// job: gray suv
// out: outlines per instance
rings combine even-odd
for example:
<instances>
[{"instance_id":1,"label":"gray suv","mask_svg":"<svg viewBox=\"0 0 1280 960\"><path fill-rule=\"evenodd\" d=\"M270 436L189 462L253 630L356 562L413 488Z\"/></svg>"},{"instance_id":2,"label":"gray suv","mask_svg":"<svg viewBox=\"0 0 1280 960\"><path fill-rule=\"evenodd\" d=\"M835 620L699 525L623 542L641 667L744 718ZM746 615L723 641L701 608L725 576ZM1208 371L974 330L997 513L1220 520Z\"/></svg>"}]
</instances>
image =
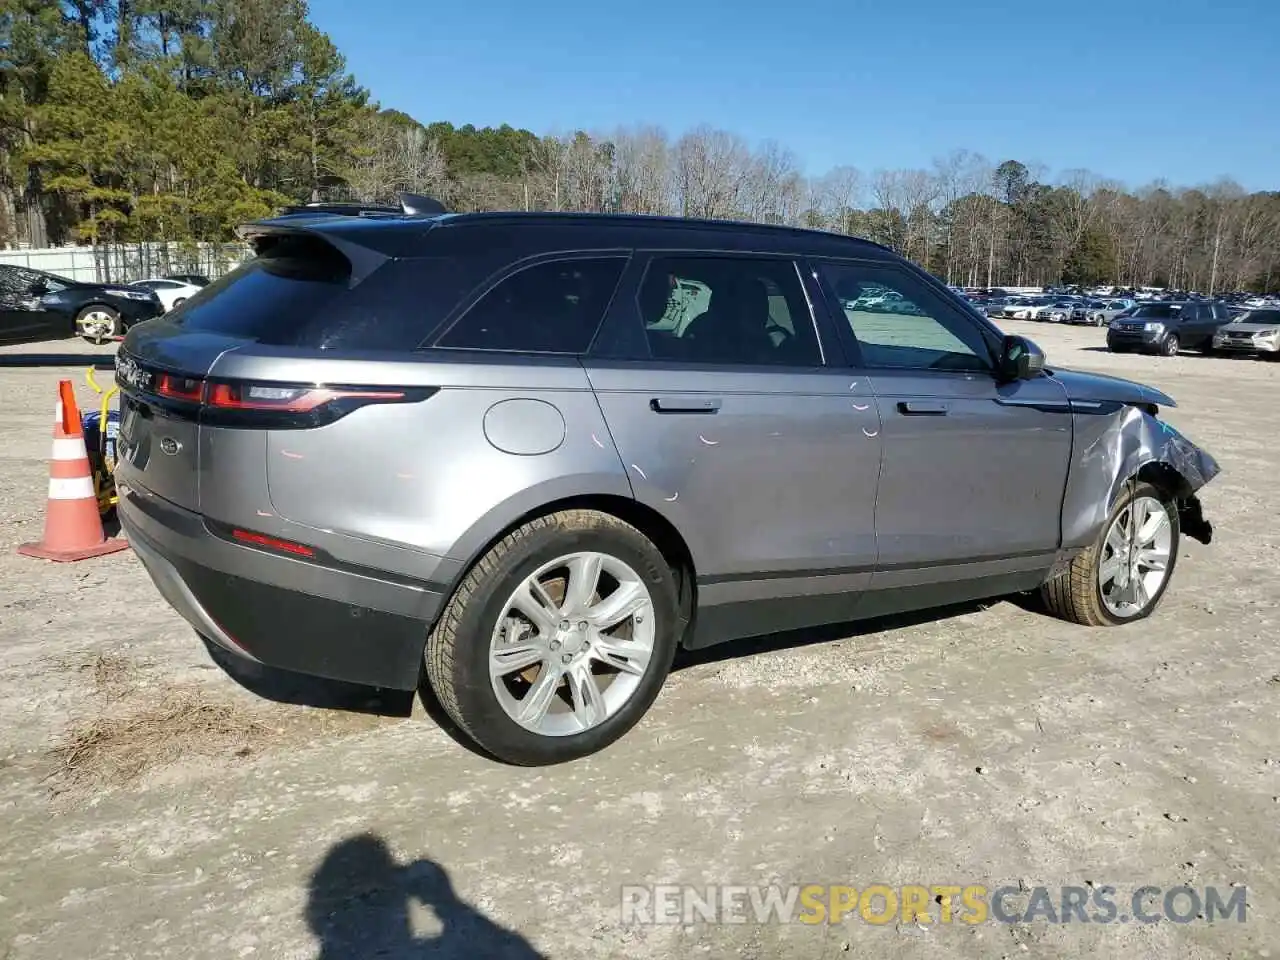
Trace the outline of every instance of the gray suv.
<instances>
[{"instance_id":1,"label":"gray suv","mask_svg":"<svg viewBox=\"0 0 1280 960\"><path fill-rule=\"evenodd\" d=\"M1209 542L1196 491L1219 471L1213 459L1156 417L1168 396L1140 384L1053 368L1029 340L1004 335L933 278L881 246L846 236L758 225L628 216L495 213L448 215L302 212L244 228L257 256L165 316L131 329L121 348L120 519L161 594L210 642L263 665L406 691L428 682L455 722L493 756L518 764L558 763L603 748L636 723L656 697L678 648L1037 589L1049 611L1084 625L1122 625L1150 615L1170 582L1182 533Z\"/></svg>"}]
</instances>

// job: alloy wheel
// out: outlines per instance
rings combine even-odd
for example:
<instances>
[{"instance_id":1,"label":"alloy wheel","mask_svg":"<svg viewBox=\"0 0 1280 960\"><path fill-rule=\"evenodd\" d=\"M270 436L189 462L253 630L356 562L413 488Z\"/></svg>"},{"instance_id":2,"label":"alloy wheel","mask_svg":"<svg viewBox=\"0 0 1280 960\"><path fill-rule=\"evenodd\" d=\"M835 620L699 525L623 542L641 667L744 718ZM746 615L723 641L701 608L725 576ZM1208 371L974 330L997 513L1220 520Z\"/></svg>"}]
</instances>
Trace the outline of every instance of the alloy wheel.
<instances>
[{"instance_id":1,"label":"alloy wheel","mask_svg":"<svg viewBox=\"0 0 1280 960\"><path fill-rule=\"evenodd\" d=\"M1144 613L1159 594L1167 577L1173 548L1173 530L1167 506L1153 497L1144 496L1137 498L1122 509L1113 521L1103 542L1102 553L1098 567L1098 583L1102 600L1108 611L1117 618L1128 619Z\"/></svg>"},{"instance_id":2,"label":"alloy wheel","mask_svg":"<svg viewBox=\"0 0 1280 960\"><path fill-rule=\"evenodd\" d=\"M490 681L497 700L509 717L523 728L544 736L569 736L594 728L616 714L634 695L653 657L656 629L653 600L645 581L626 562L600 552L579 552L553 559L525 578L508 599L491 636L489 654Z\"/></svg>"},{"instance_id":3,"label":"alloy wheel","mask_svg":"<svg viewBox=\"0 0 1280 960\"><path fill-rule=\"evenodd\" d=\"M103 310L92 310L80 319L80 327L82 336L92 340L95 344L101 345L107 337L113 333L115 320L111 314Z\"/></svg>"}]
</instances>

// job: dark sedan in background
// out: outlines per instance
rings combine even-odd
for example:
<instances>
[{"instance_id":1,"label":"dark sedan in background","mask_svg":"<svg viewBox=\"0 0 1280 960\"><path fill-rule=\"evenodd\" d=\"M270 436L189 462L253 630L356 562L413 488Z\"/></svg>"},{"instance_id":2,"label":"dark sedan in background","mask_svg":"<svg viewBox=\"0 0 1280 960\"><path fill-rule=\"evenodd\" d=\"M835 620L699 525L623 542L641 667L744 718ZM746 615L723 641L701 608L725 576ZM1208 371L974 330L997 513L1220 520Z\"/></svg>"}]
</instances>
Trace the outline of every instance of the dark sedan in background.
<instances>
[{"instance_id":1,"label":"dark sedan in background","mask_svg":"<svg viewBox=\"0 0 1280 960\"><path fill-rule=\"evenodd\" d=\"M0 264L0 343L62 338L78 334L99 343L113 336L120 336L135 324L163 314L165 307L152 291L120 285L81 282L24 267Z\"/></svg>"}]
</instances>

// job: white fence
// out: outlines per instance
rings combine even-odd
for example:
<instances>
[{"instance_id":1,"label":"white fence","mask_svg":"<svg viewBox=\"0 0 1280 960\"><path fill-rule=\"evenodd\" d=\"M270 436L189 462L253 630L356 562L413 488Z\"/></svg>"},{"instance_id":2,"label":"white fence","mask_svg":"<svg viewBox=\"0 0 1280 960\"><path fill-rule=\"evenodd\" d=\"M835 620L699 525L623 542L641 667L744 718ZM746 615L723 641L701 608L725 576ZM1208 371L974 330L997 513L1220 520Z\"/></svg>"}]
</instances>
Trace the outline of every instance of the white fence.
<instances>
[{"instance_id":1,"label":"white fence","mask_svg":"<svg viewBox=\"0 0 1280 960\"><path fill-rule=\"evenodd\" d=\"M149 277L173 274L201 274L214 279L229 271L251 254L245 244L213 244L141 243L0 250L0 264L25 267L80 281L122 283Z\"/></svg>"}]
</instances>

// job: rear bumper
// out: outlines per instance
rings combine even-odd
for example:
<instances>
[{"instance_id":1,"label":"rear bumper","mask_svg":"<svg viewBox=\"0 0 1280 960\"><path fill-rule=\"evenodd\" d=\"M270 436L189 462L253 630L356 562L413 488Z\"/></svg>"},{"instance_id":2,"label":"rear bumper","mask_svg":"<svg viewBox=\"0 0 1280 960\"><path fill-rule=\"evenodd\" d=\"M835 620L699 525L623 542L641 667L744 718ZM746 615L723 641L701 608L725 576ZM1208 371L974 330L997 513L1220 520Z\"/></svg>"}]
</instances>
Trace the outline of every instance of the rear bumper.
<instances>
[{"instance_id":1,"label":"rear bumper","mask_svg":"<svg viewBox=\"0 0 1280 960\"><path fill-rule=\"evenodd\" d=\"M317 565L225 541L208 531L202 517L155 496L127 489L121 493L118 515L138 556L165 600L203 636L234 654L278 669L373 686L412 691L418 685L426 635L443 603L445 589L381 579L371 572L356 573Z\"/></svg>"},{"instance_id":2,"label":"rear bumper","mask_svg":"<svg viewBox=\"0 0 1280 960\"><path fill-rule=\"evenodd\" d=\"M122 301L118 306L122 328L126 330L137 324L162 315L165 311L162 303L145 301Z\"/></svg>"}]
</instances>

